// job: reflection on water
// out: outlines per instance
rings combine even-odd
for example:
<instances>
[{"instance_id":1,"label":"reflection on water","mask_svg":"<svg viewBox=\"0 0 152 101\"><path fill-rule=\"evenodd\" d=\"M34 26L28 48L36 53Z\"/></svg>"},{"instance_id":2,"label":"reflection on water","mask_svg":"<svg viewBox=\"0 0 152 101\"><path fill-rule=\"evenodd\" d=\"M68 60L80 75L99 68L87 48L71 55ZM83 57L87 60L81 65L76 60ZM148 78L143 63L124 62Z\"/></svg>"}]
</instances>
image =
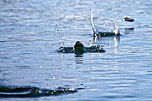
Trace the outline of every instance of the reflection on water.
<instances>
[{"instance_id":1,"label":"reflection on water","mask_svg":"<svg viewBox=\"0 0 152 101\"><path fill-rule=\"evenodd\" d=\"M134 28L125 28L125 34L134 34Z\"/></svg>"},{"instance_id":2,"label":"reflection on water","mask_svg":"<svg viewBox=\"0 0 152 101\"><path fill-rule=\"evenodd\" d=\"M74 55L76 56L74 57L83 57L83 54L85 53L79 53Z\"/></svg>"},{"instance_id":3,"label":"reflection on water","mask_svg":"<svg viewBox=\"0 0 152 101\"><path fill-rule=\"evenodd\" d=\"M115 36L114 38L114 42L115 52L119 52L118 51L120 40L120 36Z\"/></svg>"},{"instance_id":4,"label":"reflection on water","mask_svg":"<svg viewBox=\"0 0 152 101\"><path fill-rule=\"evenodd\" d=\"M79 55L80 54L76 54L75 57L75 63L78 64L83 64L83 54Z\"/></svg>"}]
</instances>

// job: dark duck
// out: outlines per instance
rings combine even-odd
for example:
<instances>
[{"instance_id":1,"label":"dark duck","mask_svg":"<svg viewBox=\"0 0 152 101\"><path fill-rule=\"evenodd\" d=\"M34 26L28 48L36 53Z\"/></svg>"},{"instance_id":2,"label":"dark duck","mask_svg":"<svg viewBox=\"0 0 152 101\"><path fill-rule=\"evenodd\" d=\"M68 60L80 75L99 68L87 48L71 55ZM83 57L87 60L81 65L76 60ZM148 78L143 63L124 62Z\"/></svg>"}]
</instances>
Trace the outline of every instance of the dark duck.
<instances>
[{"instance_id":1,"label":"dark duck","mask_svg":"<svg viewBox=\"0 0 152 101\"><path fill-rule=\"evenodd\" d=\"M79 41L77 41L74 46L74 53L79 54L80 53L84 53L86 51L83 44Z\"/></svg>"},{"instance_id":2,"label":"dark duck","mask_svg":"<svg viewBox=\"0 0 152 101\"><path fill-rule=\"evenodd\" d=\"M86 47L79 41L77 41L74 46L75 47L60 47L58 51L58 52L63 53L72 53L79 54L88 53L92 53L105 52L105 50L100 46L96 46Z\"/></svg>"}]
</instances>

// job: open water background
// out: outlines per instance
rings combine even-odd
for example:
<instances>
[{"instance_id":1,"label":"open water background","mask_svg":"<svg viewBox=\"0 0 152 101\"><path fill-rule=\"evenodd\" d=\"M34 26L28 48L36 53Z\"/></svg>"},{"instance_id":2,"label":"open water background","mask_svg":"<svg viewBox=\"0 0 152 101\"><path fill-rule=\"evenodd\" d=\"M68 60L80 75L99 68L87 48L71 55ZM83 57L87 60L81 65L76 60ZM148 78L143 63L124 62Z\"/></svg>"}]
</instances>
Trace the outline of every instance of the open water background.
<instances>
[{"instance_id":1,"label":"open water background","mask_svg":"<svg viewBox=\"0 0 152 101\"><path fill-rule=\"evenodd\" d=\"M86 89L79 90L77 93L65 95L34 98L0 98L1 101L54 101L152 101L152 22L151 18L152 14L152 0L78 0L7 0L1 0L0 3L0 84L3 85L32 86L43 88L54 88L68 85L75 88L82 87ZM86 53L81 57L75 57L75 54L62 54L55 51L61 46L73 46L77 40L81 41L86 47L93 43L91 24L90 23L90 13L94 13L95 20L96 24L100 24L108 18L113 18L120 28L122 36L118 38L112 37L101 38L96 40L95 44L103 46L106 51L105 53ZM123 22L123 16L130 16L135 18L135 22ZM128 30L128 28L133 26L134 30Z\"/></svg>"}]
</instances>

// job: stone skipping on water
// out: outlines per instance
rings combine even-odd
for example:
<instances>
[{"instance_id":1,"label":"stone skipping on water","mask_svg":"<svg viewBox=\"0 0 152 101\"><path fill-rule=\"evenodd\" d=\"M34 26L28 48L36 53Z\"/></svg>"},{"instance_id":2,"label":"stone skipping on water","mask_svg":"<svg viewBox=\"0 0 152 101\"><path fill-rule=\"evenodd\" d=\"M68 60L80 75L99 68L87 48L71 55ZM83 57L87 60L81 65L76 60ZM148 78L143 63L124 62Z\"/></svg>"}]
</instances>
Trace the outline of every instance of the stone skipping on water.
<instances>
[{"instance_id":1,"label":"stone skipping on water","mask_svg":"<svg viewBox=\"0 0 152 101\"><path fill-rule=\"evenodd\" d=\"M119 36L120 34L119 28L118 25L115 24L114 27L116 28L112 31L99 31L97 30L93 19L94 17L93 18L93 14L92 12L90 19L91 25L93 32L93 36L98 38L103 37L115 36Z\"/></svg>"},{"instance_id":2,"label":"stone skipping on water","mask_svg":"<svg viewBox=\"0 0 152 101\"><path fill-rule=\"evenodd\" d=\"M86 47L79 41L77 41L74 46L75 47L60 47L58 51L58 52L63 53L72 53L79 54L88 53L92 53L105 52L105 50L103 50L103 48L99 46L96 46Z\"/></svg>"},{"instance_id":3,"label":"stone skipping on water","mask_svg":"<svg viewBox=\"0 0 152 101\"><path fill-rule=\"evenodd\" d=\"M101 32L96 32L97 36L100 37L104 37L113 36L117 36L121 35L119 29L118 25L115 25L115 29L116 28L114 31L108 32L103 32L105 31ZM125 16L127 17L124 17L124 20L128 22L134 22L135 20L133 18L129 17ZM132 29L132 28L131 27L131 29Z\"/></svg>"},{"instance_id":4,"label":"stone skipping on water","mask_svg":"<svg viewBox=\"0 0 152 101\"><path fill-rule=\"evenodd\" d=\"M105 50L100 46L96 46L86 47L79 41L77 41L74 46L75 47L60 47L58 51L58 52L63 53L73 53L77 54L90 53L105 52ZM97 28L96 30L95 25L93 19L93 12L91 15L91 19L90 19L93 32L95 38L96 37L104 37L113 36L117 36L121 35L119 29L118 25L115 24L115 30L107 32L102 31L104 32L97 31ZM126 17L128 16L124 17L124 20L128 22L134 22L134 19L130 17Z\"/></svg>"},{"instance_id":5,"label":"stone skipping on water","mask_svg":"<svg viewBox=\"0 0 152 101\"><path fill-rule=\"evenodd\" d=\"M99 37L103 37L116 36L120 36L121 35L119 29L120 28L116 25L115 24L116 28L114 31L106 32L102 31L104 32L97 32L96 36Z\"/></svg>"}]
</instances>

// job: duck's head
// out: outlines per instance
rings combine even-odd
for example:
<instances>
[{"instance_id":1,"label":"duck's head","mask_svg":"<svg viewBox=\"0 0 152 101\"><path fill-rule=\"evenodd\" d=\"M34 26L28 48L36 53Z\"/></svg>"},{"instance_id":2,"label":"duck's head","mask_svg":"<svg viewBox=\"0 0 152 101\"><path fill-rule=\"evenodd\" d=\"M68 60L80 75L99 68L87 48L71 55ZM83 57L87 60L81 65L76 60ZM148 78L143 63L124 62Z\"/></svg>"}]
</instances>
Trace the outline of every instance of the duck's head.
<instances>
[{"instance_id":1,"label":"duck's head","mask_svg":"<svg viewBox=\"0 0 152 101\"><path fill-rule=\"evenodd\" d=\"M74 46L75 47L81 46L84 47L84 45L79 41L77 41Z\"/></svg>"},{"instance_id":2,"label":"duck's head","mask_svg":"<svg viewBox=\"0 0 152 101\"><path fill-rule=\"evenodd\" d=\"M77 53L84 53L85 52L84 45L79 41L77 41L74 46L74 52Z\"/></svg>"}]
</instances>

